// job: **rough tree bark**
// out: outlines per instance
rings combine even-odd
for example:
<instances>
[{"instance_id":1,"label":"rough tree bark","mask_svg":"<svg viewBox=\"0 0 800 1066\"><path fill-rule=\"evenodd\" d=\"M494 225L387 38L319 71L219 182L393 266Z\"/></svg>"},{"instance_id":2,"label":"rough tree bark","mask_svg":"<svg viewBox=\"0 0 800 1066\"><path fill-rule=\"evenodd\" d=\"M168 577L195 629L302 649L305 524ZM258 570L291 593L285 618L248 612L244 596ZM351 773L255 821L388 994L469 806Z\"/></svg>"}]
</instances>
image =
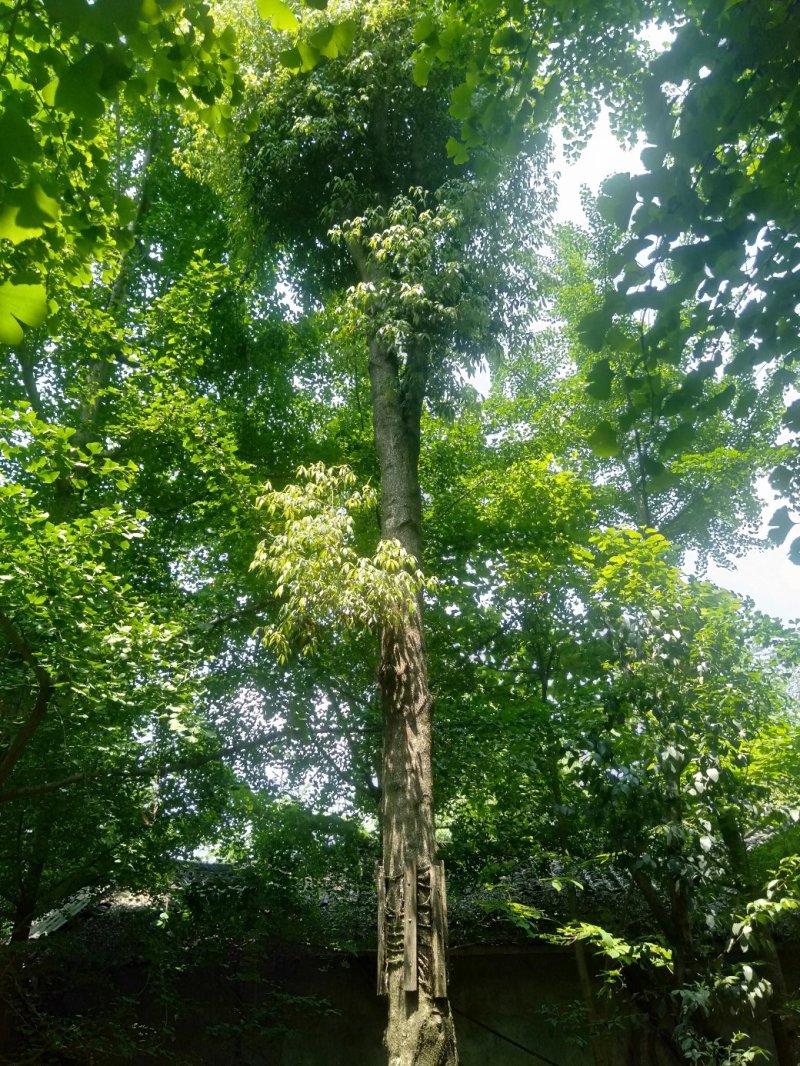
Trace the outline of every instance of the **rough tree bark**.
<instances>
[{"instance_id":1,"label":"rough tree bark","mask_svg":"<svg viewBox=\"0 0 800 1066\"><path fill-rule=\"evenodd\" d=\"M432 702L429 686L421 603L403 624L384 628L381 639L380 683L384 721L381 816L383 865L379 873L379 936L384 946L380 955L379 989L388 996L388 1021L385 1038L390 1066L455 1066L457 1059L454 1026L443 980L445 940L440 866L436 862L431 745ZM421 499L418 471L421 414L428 367L423 355L409 356L401 370L397 355L374 339L370 345L370 371L374 436L381 474L381 534L384 539L396 538L415 559L421 562L422 546Z\"/></svg>"}]
</instances>

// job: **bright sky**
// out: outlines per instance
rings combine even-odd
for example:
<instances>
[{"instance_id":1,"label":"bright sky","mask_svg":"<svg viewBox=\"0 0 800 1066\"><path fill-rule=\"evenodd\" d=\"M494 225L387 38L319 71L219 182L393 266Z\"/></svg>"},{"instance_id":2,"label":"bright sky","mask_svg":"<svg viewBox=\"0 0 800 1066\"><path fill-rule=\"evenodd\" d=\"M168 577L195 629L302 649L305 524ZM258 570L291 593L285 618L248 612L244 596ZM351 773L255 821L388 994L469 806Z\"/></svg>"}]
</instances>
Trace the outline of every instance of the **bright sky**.
<instances>
[{"instance_id":1,"label":"bright sky","mask_svg":"<svg viewBox=\"0 0 800 1066\"><path fill-rule=\"evenodd\" d=\"M731 571L711 564L706 575L718 584L738 594L752 598L759 610L788 620L800 617L800 568L787 559L787 544L779 548L772 547L748 552ZM602 180L610 174L623 171L640 172L639 149L626 152L611 135L607 114L603 114L587 147L575 165L567 166L561 156L556 165L561 172L557 218L585 225L586 219L580 204L580 188L585 185L596 193ZM766 523L777 505L765 484L762 493L765 503L762 534L766 534Z\"/></svg>"}]
</instances>

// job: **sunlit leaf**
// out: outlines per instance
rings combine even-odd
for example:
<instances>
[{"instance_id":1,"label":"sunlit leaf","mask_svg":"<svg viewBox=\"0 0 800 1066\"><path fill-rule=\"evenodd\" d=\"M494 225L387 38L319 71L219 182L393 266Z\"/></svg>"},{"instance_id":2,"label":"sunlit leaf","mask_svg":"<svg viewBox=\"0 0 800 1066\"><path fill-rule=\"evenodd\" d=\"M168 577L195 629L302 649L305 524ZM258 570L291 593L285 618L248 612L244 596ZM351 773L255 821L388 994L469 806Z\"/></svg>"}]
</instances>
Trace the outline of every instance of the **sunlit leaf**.
<instances>
[{"instance_id":1,"label":"sunlit leaf","mask_svg":"<svg viewBox=\"0 0 800 1066\"><path fill-rule=\"evenodd\" d=\"M39 326L45 321L48 311L46 293L44 285L16 284L5 282L0 287L0 342L13 345L18 344L23 338L23 324L32 327Z\"/></svg>"},{"instance_id":2,"label":"sunlit leaf","mask_svg":"<svg viewBox=\"0 0 800 1066\"><path fill-rule=\"evenodd\" d=\"M288 5L281 0L257 0L259 13L262 18L271 22L274 28L279 31L294 33L298 31L300 23L297 17Z\"/></svg>"},{"instance_id":3,"label":"sunlit leaf","mask_svg":"<svg viewBox=\"0 0 800 1066\"><path fill-rule=\"evenodd\" d=\"M595 454L603 458L610 458L620 454L620 444L614 427L607 421L603 420L597 426L588 439L588 443Z\"/></svg>"}]
</instances>

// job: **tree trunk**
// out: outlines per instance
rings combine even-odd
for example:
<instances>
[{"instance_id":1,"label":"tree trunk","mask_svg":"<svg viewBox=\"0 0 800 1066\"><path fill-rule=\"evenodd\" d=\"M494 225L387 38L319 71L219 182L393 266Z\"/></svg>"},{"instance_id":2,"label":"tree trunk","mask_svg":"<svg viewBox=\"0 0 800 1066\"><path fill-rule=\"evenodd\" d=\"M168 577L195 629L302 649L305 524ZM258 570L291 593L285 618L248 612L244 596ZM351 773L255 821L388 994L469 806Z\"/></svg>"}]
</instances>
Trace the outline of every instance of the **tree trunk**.
<instances>
[{"instance_id":1,"label":"tree trunk","mask_svg":"<svg viewBox=\"0 0 800 1066\"><path fill-rule=\"evenodd\" d=\"M598 1008L597 995L585 943L576 938L573 947L582 1000L587 1013L588 1037L593 1066L610 1066L607 1042L601 1032L603 1019ZM561 854L564 861L569 864L571 857L569 843L569 829L564 816L564 798L562 792L556 741L548 724L547 733L547 742L549 750L547 757L553 803L553 809ZM575 886L570 881L567 886L568 913L572 922L579 921L579 908ZM549 671L544 670L541 677L540 698L545 706L549 706L548 691Z\"/></svg>"},{"instance_id":2,"label":"tree trunk","mask_svg":"<svg viewBox=\"0 0 800 1066\"><path fill-rule=\"evenodd\" d=\"M16 1047L19 1039L18 1022L25 1014L27 1009L24 982L24 967L25 957L21 946L29 940L33 921L39 907L42 879L49 851L50 841L55 820L55 808L50 804L40 809L33 825L31 846L27 863L19 850L17 854L17 866L20 873L18 894L14 907L12 931L9 944L0 946L0 1061L5 1061L3 1055ZM22 839L24 824L24 814L20 814L18 841Z\"/></svg>"},{"instance_id":3,"label":"tree trunk","mask_svg":"<svg viewBox=\"0 0 800 1066\"><path fill-rule=\"evenodd\" d=\"M411 617L402 624L385 628L381 638L380 684L384 721L381 816L383 865L379 875L379 990L388 996L388 1021L385 1038L390 1066L454 1066L457 1062L454 1027L446 992L444 961L446 931L441 867L436 861L431 750L431 704L421 607L418 602ZM383 539L396 539L419 562L422 554L421 497L418 476L420 421L426 379L424 364L405 366L402 379L396 355L374 340L369 347L374 435L381 473L381 532Z\"/></svg>"}]
</instances>

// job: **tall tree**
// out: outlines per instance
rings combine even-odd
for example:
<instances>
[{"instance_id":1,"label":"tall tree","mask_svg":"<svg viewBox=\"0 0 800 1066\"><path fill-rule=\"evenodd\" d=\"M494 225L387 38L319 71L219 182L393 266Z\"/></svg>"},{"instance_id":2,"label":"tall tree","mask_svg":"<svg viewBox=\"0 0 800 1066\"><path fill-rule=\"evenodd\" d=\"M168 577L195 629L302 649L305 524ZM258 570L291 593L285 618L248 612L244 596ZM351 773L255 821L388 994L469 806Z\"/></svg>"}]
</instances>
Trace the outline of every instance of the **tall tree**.
<instances>
[{"instance_id":1,"label":"tall tree","mask_svg":"<svg viewBox=\"0 0 800 1066\"><path fill-rule=\"evenodd\" d=\"M542 150L548 123L560 113L550 57L553 49L592 52L593 82L585 65L565 96L570 114L584 122L595 110L599 85L622 84L635 28L629 14L603 8L604 36L594 21L586 28L523 6L502 14L489 45L478 45L479 58L490 65L524 53L524 83L519 92L507 82L479 81L472 8L461 15L407 5L374 3L357 10L343 5L309 21L292 47L257 26L250 32L251 66L262 78L252 94L254 130L243 158L243 180L232 179L224 162L216 166L215 180L238 195L238 225L252 234L251 218L260 232L260 247L280 248L300 303L340 301L337 345L348 344L368 366L375 448L380 476L380 533L383 541L400 545L412 568L424 565L419 455L423 407L453 395L458 372L513 345L514 331L525 328L532 304L529 273L521 267L523 255L532 255L544 226L549 197L531 193L530 172L546 160L546 152L517 165L502 162L507 138L495 159L489 151L473 167L458 142L482 98L488 107L507 94L514 145L530 144L530 112L522 103L535 80L540 92L549 84L552 108L535 114ZM381 779L382 871L379 880L381 943L386 944L378 984L389 996L388 1050L391 1064L455 1062L456 1052L443 975L431 760L431 693L420 600L405 616L382 626L379 683L383 707L384 741ZM297 21L284 5L264 4L275 29L298 33ZM409 79L408 56L416 41L428 56ZM464 164L459 181L453 165Z\"/></svg>"},{"instance_id":2,"label":"tall tree","mask_svg":"<svg viewBox=\"0 0 800 1066\"><path fill-rule=\"evenodd\" d=\"M84 876L104 876L117 837L130 864L217 834L231 776L215 768L223 751L235 756L244 731L275 754L272 767L237 764L262 787L281 765L284 783L330 795L333 781L350 774L348 803L380 803L382 830L380 989L389 995L388 1050L393 1066L457 1061L446 988L442 880L434 823L432 691L442 692L445 797L455 806L465 791L460 759L471 757L487 794L503 797L506 825L516 826L511 785L499 781L505 754L521 763L536 748L542 772L516 775L535 809L524 816L524 837L572 868L595 823L568 824L563 812L567 743L593 760L597 693L623 706L624 739L601 737L622 771L651 757L637 701L674 693L660 673L637 666L638 689L625 688L639 637L659 652L673 640L642 625L633 637L620 618L646 597L676 593L672 621L709 607L682 601L675 570L615 593L612 648L586 553L624 552L629 539L661 551L663 540L613 534L587 548L592 521L668 524L680 547L700 544L711 519L718 547L753 504L744 480L773 460L774 406L746 404L746 426L725 383L693 365L694 351L649 359L665 322L638 329L635 302L597 310L597 294L618 272L606 266L608 233L560 240L555 323L573 347L548 354L524 345L534 319L545 313L541 261L553 191L544 179L549 124L567 121L578 145L605 94L624 116L634 115L637 23L672 6L603 4L589 12L551 4L339 4L301 20L282 0L260 0L261 21L237 12L240 38L214 27L206 8L59 3L9 7L3 130L14 135L0 230L10 269L0 288L0 337L16 347L3 383L2 524L8 559L0 672L7 743L0 765L3 840L16 845L16 885L5 885L21 939L35 914ZM684 978L697 960L684 897L675 885L706 853L696 829L701 805L680 796L694 823L685 848L647 852L663 868ZM464 375L486 359L498 384L483 425L465 396ZM263 493L276 521L260 548L254 486L268 477L280 488ZM147 850L136 835L165 802L179 833L158 822ZM278 585L272 598L246 569L252 554ZM686 410L701 427L693 464L680 459L689 431ZM424 601L435 571L455 613ZM264 626L280 663L258 652L250 631ZM499 718L496 767L483 754L493 714ZM683 728L666 705L652 712L663 734ZM289 635L320 658L285 662ZM233 128L238 138L237 167L214 135ZM447 418L456 410L466 439L453 449ZM451 723L470 738L446 757ZM694 718L692 738L705 774L708 754ZM631 823L631 840L643 849L653 828ZM108 817L92 841L84 828L102 807ZM51 296L53 339L39 332ZM646 795L659 816L667 809L656 786ZM717 516L721 473L732 497ZM380 498L355 486L379 476ZM248 73L248 95L241 96L236 59ZM577 473L606 482L592 495ZM684 821L671 806L657 828ZM381 630L374 651L360 629ZM750 5L727 4L722 23ZM201 795L208 818L190 816ZM175 109L198 116L179 127ZM371 697L374 664L381 707Z\"/></svg>"},{"instance_id":3,"label":"tall tree","mask_svg":"<svg viewBox=\"0 0 800 1066\"><path fill-rule=\"evenodd\" d=\"M714 397L741 419L766 399L783 405L783 437L788 446L772 465L771 484L787 502L773 517L770 537L782 544L795 524L790 510L796 494L798 405L795 395L797 354L798 254L796 175L798 164L797 50L798 14L795 4L782 2L746 3L718 1L690 16L644 80L644 124L648 145L642 153L643 175L618 174L606 183L599 208L630 234L616 261L618 284L608 290L605 305L587 324L596 351L613 338L615 316L637 313L644 324L635 372L665 377L654 403L676 421L673 437L676 452L690 452L697 429ZM793 540L789 557L800 562L800 539ZM673 367L684 368L673 381Z\"/></svg>"}]
</instances>

